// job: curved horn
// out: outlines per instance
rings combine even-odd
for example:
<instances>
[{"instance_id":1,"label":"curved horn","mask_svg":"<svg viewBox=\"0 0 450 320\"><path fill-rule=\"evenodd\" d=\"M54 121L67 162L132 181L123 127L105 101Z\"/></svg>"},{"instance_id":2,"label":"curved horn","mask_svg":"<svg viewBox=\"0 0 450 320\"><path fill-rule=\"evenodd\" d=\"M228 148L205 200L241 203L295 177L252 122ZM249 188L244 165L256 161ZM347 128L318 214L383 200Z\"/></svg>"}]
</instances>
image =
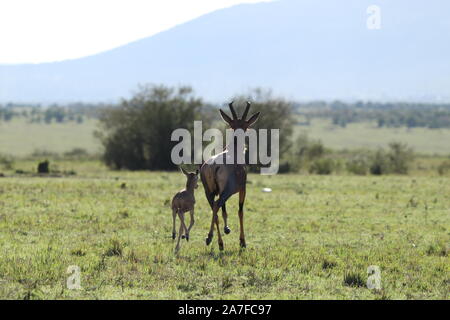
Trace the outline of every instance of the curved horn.
<instances>
[{"instance_id":1,"label":"curved horn","mask_svg":"<svg viewBox=\"0 0 450 320\"><path fill-rule=\"evenodd\" d=\"M250 109L251 104L248 100L247 102L247 105L245 110L242 116L242 120L246 120L246 118L248 114L249 109Z\"/></svg>"},{"instance_id":2,"label":"curved horn","mask_svg":"<svg viewBox=\"0 0 450 320\"><path fill-rule=\"evenodd\" d=\"M238 118L236 113L232 105L234 101L233 101L229 103L229 107L233 117L233 120L237 120Z\"/></svg>"}]
</instances>

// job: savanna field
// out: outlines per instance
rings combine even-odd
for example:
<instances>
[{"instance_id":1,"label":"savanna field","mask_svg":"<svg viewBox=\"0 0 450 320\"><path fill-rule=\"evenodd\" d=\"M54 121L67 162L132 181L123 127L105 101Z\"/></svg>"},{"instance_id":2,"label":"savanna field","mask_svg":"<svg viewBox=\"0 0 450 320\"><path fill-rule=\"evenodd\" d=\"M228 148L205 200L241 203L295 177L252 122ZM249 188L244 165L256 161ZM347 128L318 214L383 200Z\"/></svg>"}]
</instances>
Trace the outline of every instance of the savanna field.
<instances>
[{"instance_id":1,"label":"savanna field","mask_svg":"<svg viewBox=\"0 0 450 320\"><path fill-rule=\"evenodd\" d=\"M98 162L54 162L59 170L77 174L46 177L8 172L0 180L0 298L5 299L449 299L450 285L450 178L438 176L357 176L279 175L270 177L251 174L248 179L245 218L247 249L239 248L238 197L234 195L227 203L231 234L224 236L225 251L219 252L216 235L208 248L204 243L211 221L211 213L201 186L196 190L196 223L192 229L189 242L183 241L179 256L174 254L175 243L171 238L172 221L170 203L173 194L184 187L185 179L182 173L109 171ZM381 272L381 290L367 288L367 267L377 265ZM67 288L68 266L80 266L81 290L71 290ZM27 171L34 170L35 163L26 161L15 164ZM271 188L273 192L263 193L262 188Z\"/></svg>"},{"instance_id":2,"label":"savanna field","mask_svg":"<svg viewBox=\"0 0 450 320\"><path fill-rule=\"evenodd\" d=\"M48 0L20 6L11 1L0 1L0 30L8 30L0 54L0 300L154 300L168 314L208 318L213 315L264 315L271 318L291 307L303 316L305 310L285 301L279 309L273 300L450 300L450 43L434 35L449 34L448 4L437 7L417 1L346 1L347 5L331 1L247 0L172 2L154 0L91 5L56 6ZM278 173L273 175L259 174L264 167ZM166 300L179 301L170 308ZM195 224L191 225L193 203Z\"/></svg>"}]
</instances>

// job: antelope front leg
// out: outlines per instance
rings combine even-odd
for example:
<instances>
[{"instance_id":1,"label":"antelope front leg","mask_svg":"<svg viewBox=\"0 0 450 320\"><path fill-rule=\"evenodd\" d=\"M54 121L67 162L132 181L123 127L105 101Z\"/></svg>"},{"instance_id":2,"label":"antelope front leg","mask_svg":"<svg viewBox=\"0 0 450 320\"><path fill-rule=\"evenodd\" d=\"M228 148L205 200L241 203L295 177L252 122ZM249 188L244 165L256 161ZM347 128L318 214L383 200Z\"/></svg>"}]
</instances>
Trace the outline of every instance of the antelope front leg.
<instances>
[{"instance_id":1,"label":"antelope front leg","mask_svg":"<svg viewBox=\"0 0 450 320\"><path fill-rule=\"evenodd\" d=\"M245 236L244 231L244 214L243 210L245 199L246 192L245 190L241 190L239 193L239 212L240 232L240 246L243 248L247 247L246 246Z\"/></svg>"}]
</instances>

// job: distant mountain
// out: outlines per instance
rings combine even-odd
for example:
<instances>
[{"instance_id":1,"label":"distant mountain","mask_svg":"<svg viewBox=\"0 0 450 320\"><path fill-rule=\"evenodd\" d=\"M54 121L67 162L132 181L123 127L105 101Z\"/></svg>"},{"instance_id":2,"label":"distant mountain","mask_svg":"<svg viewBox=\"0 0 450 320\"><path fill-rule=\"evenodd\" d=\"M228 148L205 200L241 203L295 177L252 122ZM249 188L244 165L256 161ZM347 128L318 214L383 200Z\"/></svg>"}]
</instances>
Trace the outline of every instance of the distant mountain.
<instances>
[{"instance_id":1,"label":"distant mountain","mask_svg":"<svg viewBox=\"0 0 450 320\"><path fill-rule=\"evenodd\" d=\"M110 101L129 96L139 83L191 84L198 94L212 101L223 101L235 94L256 86L272 88L276 93L297 99L341 99L408 100L433 101L439 99L450 102L450 2L445 0L282 0L274 2L239 5L211 13L151 37L99 54L79 59L53 63L0 66L0 101L51 102L88 101ZM366 25L367 9L373 3L381 8L381 30L369 30Z\"/></svg>"}]
</instances>

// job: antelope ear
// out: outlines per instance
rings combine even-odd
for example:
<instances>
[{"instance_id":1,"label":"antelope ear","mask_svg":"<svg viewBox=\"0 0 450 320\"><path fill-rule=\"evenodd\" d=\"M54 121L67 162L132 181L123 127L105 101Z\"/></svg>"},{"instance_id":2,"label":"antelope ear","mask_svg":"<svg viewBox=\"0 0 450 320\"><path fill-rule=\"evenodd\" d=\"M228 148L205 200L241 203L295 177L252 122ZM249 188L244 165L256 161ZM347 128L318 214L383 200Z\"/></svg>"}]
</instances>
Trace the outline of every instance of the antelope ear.
<instances>
[{"instance_id":1,"label":"antelope ear","mask_svg":"<svg viewBox=\"0 0 450 320\"><path fill-rule=\"evenodd\" d=\"M230 125L232 121L232 120L223 110L219 109L221 116L224 122L225 122Z\"/></svg>"},{"instance_id":2,"label":"antelope ear","mask_svg":"<svg viewBox=\"0 0 450 320\"><path fill-rule=\"evenodd\" d=\"M188 173L184 168L180 167L180 171L181 170L183 174L187 176L188 174Z\"/></svg>"},{"instance_id":3,"label":"antelope ear","mask_svg":"<svg viewBox=\"0 0 450 320\"><path fill-rule=\"evenodd\" d=\"M253 114L247 122L248 126L249 127L253 125L258 119L260 114L260 112L256 112L258 113Z\"/></svg>"}]
</instances>

